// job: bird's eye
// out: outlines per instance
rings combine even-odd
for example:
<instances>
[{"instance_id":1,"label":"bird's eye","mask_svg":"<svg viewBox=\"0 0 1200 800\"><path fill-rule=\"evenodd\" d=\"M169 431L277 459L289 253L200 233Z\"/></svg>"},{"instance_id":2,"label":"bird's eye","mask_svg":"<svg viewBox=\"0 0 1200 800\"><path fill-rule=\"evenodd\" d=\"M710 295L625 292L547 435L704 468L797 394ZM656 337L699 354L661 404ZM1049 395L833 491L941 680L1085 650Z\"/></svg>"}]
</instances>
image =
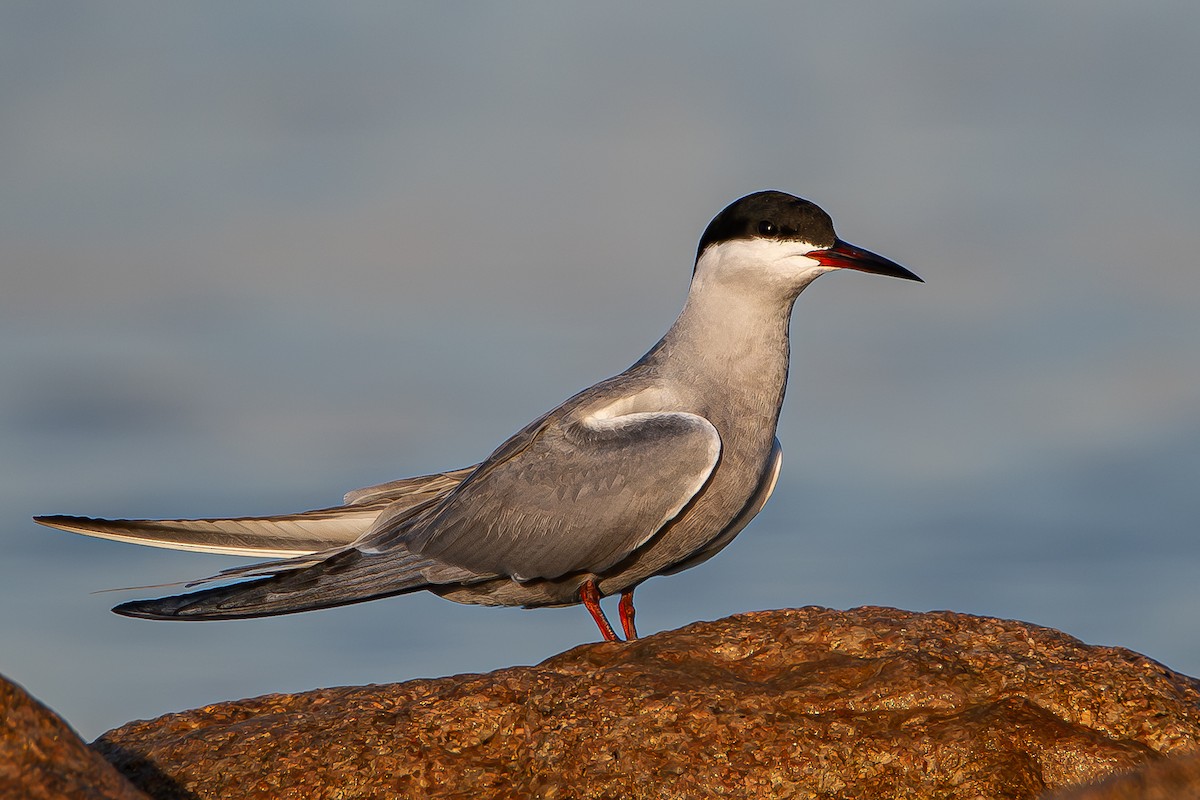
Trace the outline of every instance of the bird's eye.
<instances>
[{"instance_id":1,"label":"bird's eye","mask_svg":"<svg viewBox=\"0 0 1200 800\"><path fill-rule=\"evenodd\" d=\"M767 236L777 236L778 230L775 224L768 220L763 220L758 223L758 231L760 235Z\"/></svg>"}]
</instances>

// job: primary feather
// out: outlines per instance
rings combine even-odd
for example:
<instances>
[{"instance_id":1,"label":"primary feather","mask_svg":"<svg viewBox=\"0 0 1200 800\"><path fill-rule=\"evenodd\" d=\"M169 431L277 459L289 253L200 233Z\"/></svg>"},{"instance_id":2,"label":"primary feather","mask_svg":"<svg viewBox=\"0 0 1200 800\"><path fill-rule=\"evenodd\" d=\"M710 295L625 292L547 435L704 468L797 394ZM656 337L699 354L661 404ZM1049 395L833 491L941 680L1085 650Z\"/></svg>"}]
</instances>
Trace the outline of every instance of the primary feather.
<instances>
[{"instance_id":1,"label":"primary feather","mask_svg":"<svg viewBox=\"0 0 1200 800\"><path fill-rule=\"evenodd\" d=\"M257 517L165 520L105 519L60 515L34 517L35 522L49 527L94 537L169 549L230 555L284 558L307 555L351 544L367 532L384 512L394 515L446 494L475 468L469 468L400 480L352 491L346 494L345 505L291 514Z\"/></svg>"}]
</instances>

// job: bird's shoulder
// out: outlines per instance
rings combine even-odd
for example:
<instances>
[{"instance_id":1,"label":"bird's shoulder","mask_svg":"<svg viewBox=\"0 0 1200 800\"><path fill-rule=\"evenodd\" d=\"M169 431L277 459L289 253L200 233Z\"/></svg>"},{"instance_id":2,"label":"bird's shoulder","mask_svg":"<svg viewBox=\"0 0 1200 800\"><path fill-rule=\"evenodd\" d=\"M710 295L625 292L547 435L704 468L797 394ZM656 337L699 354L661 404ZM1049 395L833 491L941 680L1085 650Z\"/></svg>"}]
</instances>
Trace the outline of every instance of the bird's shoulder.
<instances>
[{"instance_id":1,"label":"bird's shoulder","mask_svg":"<svg viewBox=\"0 0 1200 800\"><path fill-rule=\"evenodd\" d=\"M653 371L636 366L627 371L582 390L531 422L506 440L480 466L512 458L536 441L548 442L562 440L577 441L591 431L612 426L610 421L631 415L689 413L689 402Z\"/></svg>"}]
</instances>

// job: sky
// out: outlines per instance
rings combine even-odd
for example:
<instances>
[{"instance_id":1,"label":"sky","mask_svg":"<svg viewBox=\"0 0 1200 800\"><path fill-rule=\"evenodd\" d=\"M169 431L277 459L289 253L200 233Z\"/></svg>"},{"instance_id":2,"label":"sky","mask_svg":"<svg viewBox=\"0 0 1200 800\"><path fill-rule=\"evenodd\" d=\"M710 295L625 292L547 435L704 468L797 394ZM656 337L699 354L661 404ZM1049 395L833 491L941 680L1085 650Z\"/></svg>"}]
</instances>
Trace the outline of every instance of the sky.
<instances>
[{"instance_id":1,"label":"sky","mask_svg":"<svg viewBox=\"0 0 1200 800\"><path fill-rule=\"evenodd\" d=\"M90 738L130 720L270 692L458 674L536 662L597 636L581 607L532 611L461 606L424 594L269 620L179 624L120 619L108 607L141 594L100 590L196 578L245 561L93 540L35 526L35 513L145 518L269 514L331 505L357 486L474 463L536 415L641 357L681 309L700 232L715 213L743 194L773 187L811 199L831 213L842 238L890 257L923 276L924 286L855 273L826 275L800 297L792 323L792 376L779 430L786 457L776 496L730 547L703 566L638 588L639 625L645 634L750 610L810 605L946 609L1052 625L1090 643L1130 647L1187 674L1200 674L1200 365L1199 102L1200 8L1194 4L925 2L504 4L39 2L0 8L0 439L0 668Z\"/></svg>"}]
</instances>

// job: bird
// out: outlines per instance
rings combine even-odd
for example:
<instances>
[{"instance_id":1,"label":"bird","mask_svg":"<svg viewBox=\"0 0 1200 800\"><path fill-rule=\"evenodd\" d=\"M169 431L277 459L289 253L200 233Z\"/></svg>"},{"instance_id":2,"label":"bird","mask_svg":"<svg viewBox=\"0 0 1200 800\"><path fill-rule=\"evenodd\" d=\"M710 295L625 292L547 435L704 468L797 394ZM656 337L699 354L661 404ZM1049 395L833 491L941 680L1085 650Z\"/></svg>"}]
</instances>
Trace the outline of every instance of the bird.
<instances>
[{"instance_id":1,"label":"bird","mask_svg":"<svg viewBox=\"0 0 1200 800\"><path fill-rule=\"evenodd\" d=\"M922 282L917 275L894 261L838 239L831 217L813 202L771 189L743 196L715 215L699 239L690 287L682 310L664 336L628 369L579 392L515 433L477 465L395 481L348 492L339 506L280 516L174 520L111 520L59 515L35 517L35 522L65 531L165 548L271 558L187 583L184 594L121 603L112 611L130 617L164 620L218 620L272 616L333 607L424 590L459 603L535 608L584 604L605 641L621 641L600 605L600 598L619 594L619 621L626 640L637 639L633 591L650 577L673 574L705 562L729 544L762 508L774 490L783 458L777 430L788 377L790 320L797 297L821 274L846 269Z\"/></svg>"}]
</instances>

